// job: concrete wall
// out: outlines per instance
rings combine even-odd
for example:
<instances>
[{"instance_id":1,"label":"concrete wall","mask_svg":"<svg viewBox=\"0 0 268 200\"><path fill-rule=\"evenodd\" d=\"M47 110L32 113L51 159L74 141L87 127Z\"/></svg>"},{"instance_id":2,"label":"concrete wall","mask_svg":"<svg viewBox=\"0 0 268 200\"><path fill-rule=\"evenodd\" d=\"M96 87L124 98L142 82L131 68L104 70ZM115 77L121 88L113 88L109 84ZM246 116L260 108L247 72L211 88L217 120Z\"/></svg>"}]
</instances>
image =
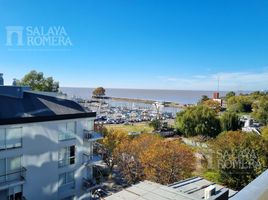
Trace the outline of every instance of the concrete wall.
<instances>
[{"instance_id":1,"label":"concrete wall","mask_svg":"<svg viewBox=\"0 0 268 200\"><path fill-rule=\"evenodd\" d=\"M22 155L22 165L27 169L26 174L26 180L23 186L23 195L29 200L54 200L63 198L71 195L75 195L77 199L82 199L83 194L82 185L82 178L87 176L87 172L86 168L83 164L83 152L85 151L89 152L93 150L83 147L83 129L87 128L87 120L95 120L92 118L88 118L86 119L66 120L18 125L4 126L0 126L0 128L18 127L22 127L22 148L13 149L0 151L0 158L13 157ZM58 152L62 147L74 145L76 146L76 161L74 165L58 168ZM59 123L66 123L69 121L76 121L76 137L77 138L63 141L58 141ZM59 174L70 171L75 170L75 189L68 189L68 185L64 190L58 191L58 178Z\"/></svg>"}]
</instances>

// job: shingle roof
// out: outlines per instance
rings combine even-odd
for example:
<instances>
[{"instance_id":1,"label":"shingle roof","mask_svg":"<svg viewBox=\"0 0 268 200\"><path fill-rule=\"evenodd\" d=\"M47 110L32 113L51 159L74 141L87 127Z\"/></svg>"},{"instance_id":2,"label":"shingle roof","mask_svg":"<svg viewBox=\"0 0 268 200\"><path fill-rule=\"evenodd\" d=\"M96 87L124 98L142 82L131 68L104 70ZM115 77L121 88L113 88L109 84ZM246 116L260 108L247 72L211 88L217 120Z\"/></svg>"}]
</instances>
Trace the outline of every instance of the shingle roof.
<instances>
[{"instance_id":1,"label":"shingle roof","mask_svg":"<svg viewBox=\"0 0 268 200\"><path fill-rule=\"evenodd\" d=\"M38 92L38 93L30 91L23 91L23 95L19 97L14 96L10 95L6 95L0 92L0 122L7 120L17 119L36 118L59 116L70 115L77 115L81 116L84 114L90 114L82 106L75 102L71 100L56 97ZM91 113L94 118L95 113L93 114Z\"/></svg>"}]
</instances>

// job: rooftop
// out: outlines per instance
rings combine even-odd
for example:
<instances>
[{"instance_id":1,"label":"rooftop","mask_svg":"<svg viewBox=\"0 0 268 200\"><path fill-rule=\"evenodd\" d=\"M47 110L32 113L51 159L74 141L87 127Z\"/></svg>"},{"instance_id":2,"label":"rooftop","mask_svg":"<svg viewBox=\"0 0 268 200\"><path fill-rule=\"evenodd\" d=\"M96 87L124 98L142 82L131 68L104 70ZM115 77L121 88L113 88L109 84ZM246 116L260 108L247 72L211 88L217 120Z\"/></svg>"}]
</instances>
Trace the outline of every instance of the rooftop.
<instances>
[{"instance_id":1,"label":"rooftop","mask_svg":"<svg viewBox=\"0 0 268 200\"><path fill-rule=\"evenodd\" d=\"M152 182L148 181L144 181L130 187L112 195L105 198L105 200L200 200L204 199L205 189L211 185L215 186L216 190L215 194L210 197L209 200L215 200L221 197L221 199L227 199L236 194L236 191L230 190L224 187L211 182L199 177L196 177L189 179L172 184L167 186Z\"/></svg>"},{"instance_id":2,"label":"rooftop","mask_svg":"<svg viewBox=\"0 0 268 200\"><path fill-rule=\"evenodd\" d=\"M33 122L40 121L46 121L55 119L65 119L71 117L94 117L97 115L95 113L86 111L83 107L74 101L66 99L40 92L35 92L26 87L12 86L0 86L0 125L6 124L19 123Z\"/></svg>"}]
</instances>

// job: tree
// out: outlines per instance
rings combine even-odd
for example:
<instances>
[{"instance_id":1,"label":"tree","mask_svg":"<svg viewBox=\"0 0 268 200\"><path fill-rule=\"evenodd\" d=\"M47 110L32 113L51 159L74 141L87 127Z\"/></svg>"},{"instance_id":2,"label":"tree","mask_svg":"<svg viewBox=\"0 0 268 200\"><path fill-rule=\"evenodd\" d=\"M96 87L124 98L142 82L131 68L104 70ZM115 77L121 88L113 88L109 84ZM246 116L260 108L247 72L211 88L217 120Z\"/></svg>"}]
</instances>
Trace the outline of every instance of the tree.
<instances>
[{"instance_id":1,"label":"tree","mask_svg":"<svg viewBox=\"0 0 268 200\"><path fill-rule=\"evenodd\" d=\"M239 95L241 96L234 96L229 98L227 102L227 106L229 110L236 112L251 112L252 110L252 105L253 101L251 97L249 96L243 96Z\"/></svg>"},{"instance_id":2,"label":"tree","mask_svg":"<svg viewBox=\"0 0 268 200\"><path fill-rule=\"evenodd\" d=\"M262 128L261 133L264 140L268 141L268 126L264 126L266 127Z\"/></svg>"},{"instance_id":3,"label":"tree","mask_svg":"<svg viewBox=\"0 0 268 200\"><path fill-rule=\"evenodd\" d=\"M59 82L54 81L53 77L48 77L46 78L42 72L38 72L34 70L32 71L31 71L23 77L20 81L18 80L16 81L17 85L26 86L30 86L32 90L50 92L58 92L59 88Z\"/></svg>"},{"instance_id":4,"label":"tree","mask_svg":"<svg viewBox=\"0 0 268 200\"><path fill-rule=\"evenodd\" d=\"M268 99L267 97L263 97L261 98L255 103L254 102L253 109L254 107L253 113L253 117L257 120L265 125L267 125L268 123Z\"/></svg>"},{"instance_id":5,"label":"tree","mask_svg":"<svg viewBox=\"0 0 268 200\"><path fill-rule=\"evenodd\" d=\"M201 99L199 100L198 104L201 104L205 101L209 100L209 99L207 95L202 95Z\"/></svg>"},{"instance_id":6,"label":"tree","mask_svg":"<svg viewBox=\"0 0 268 200\"><path fill-rule=\"evenodd\" d=\"M127 141L129 138L126 132L123 131L119 129L112 129L108 131L107 130L105 136L101 143L103 147L102 152L103 161L106 163L107 167L108 165L110 176L112 172L115 164L114 152L115 148L123 142L127 142Z\"/></svg>"},{"instance_id":7,"label":"tree","mask_svg":"<svg viewBox=\"0 0 268 200\"><path fill-rule=\"evenodd\" d=\"M105 90L103 87L100 87L96 88L93 92L93 96L98 97L104 96L106 91Z\"/></svg>"},{"instance_id":8,"label":"tree","mask_svg":"<svg viewBox=\"0 0 268 200\"><path fill-rule=\"evenodd\" d=\"M263 172L267 166L267 152L268 143L255 134L244 133L240 131L231 131L220 134L216 139L211 146L215 153L213 157L214 168L218 170L219 175L219 179L221 183L233 189L238 190L245 186Z\"/></svg>"},{"instance_id":9,"label":"tree","mask_svg":"<svg viewBox=\"0 0 268 200\"><path fill-rule=\"evenodd\" d=\"M117 149L117 163L119 168L122 172L126 180L130 183L135 183L142 180L149 180L160 183L165 184L171 183L190 176L194 169L195 163L195 158L193 153L191 149L178 141L166 141L162 138L156 135L150 134L143 134L133 139L120 144Z\"/></svg>"},{"instance_id":10,"label":"tree","mask_svg":"<svg viewBox=\"0 0 268 200\"><path fill-rule=\"evenodd\" d=\"M149 124L150 127L153 127L154 130L159 130L161 127L161 121L158 119L153 119Z\"/></svg>"},{"instance_id":11,"label":"tree","mask_svg":"<svg viewBox=\"0 0 268 200\"><path fill-rule=\"evenodd\" d=\"M227 100L231 97L235 96L236 95L235 92L232 91L228 92L225 96L225 97Z\"/></svg>"},{"instance_id":12,"label":"tree","mask_svg":"<svg viewBox=\"0 0 268 200\"><path fill-rule=\"evenodd\" d=\"M191 177L192 173L195 169L195 164L196 164L194 155L191 149L177 140L169 140L167 141L163 140L159 140L150 146L151 147L144 150L146 151L141 152L140 160L143 168L144 174L144 179L163 184L168 184Z\"/></svg>"},{"instance_id":13,"label":"tree","mask_svg":"<svg viewBox=\"0 0 268 200\"><path fill-rule=\"evenodd\" d=\"M207 106L217 112L217 113L221 111L221 104L218 102L211 99L205 101L204 100L202 104Z\"/></svg>"},{"instance_id":14,"label":"tree","mask_svg":"<svg viewBox=\"0 0 268 200\"><path fill-rule=\"evenodd\" d=\"M227 111L228 112L224 112L224 113L221 117L221 119L220 117L222 131L232 131L230 130L234 131L238 130L241 126L240 127L240 122L239 117L235 112Z\"/></svg>"},{"instance_id":15,"label":"tree","mask_svg":"<svg viewBox=\"0 0 268 200\"><path fill-rule=\"evenodd\" d=\"M157 136L154 136L150 134L143 134L137 137L136 137L132 140L125 141L125 142L120 144L116 149L115 151L115 155L117 162L116 162L118 167L122 173L127 182L131 184L138 182L144 179L144 174L142 166L140 160L140 153L144 151L144 150L148 148L158 140L161 139Z\"/></svg>"},{"instance_id":16,"label":"tree","mask_svg":"<svg viewBox=\"0 0 268 200\"><path fill-rule=\"evenodd\" d=\"M179 113L177 113L175 125L179 131L180 132L185 136L190 136L203 135L212 137L217 136L220 132L220 122L217 116L215 111L208 107L203 105L197 105L199 106L190 107L186 109L186 110Z\"/></svg>"}]
</instances>

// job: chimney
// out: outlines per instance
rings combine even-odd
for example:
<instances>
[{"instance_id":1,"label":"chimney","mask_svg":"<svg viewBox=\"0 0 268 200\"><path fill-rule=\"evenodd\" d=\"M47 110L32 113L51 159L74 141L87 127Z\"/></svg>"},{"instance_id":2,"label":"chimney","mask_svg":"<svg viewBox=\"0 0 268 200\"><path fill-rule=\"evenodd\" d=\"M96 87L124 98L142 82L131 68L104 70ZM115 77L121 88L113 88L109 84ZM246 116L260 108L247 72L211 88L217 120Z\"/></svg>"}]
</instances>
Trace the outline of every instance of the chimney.
<instances>
[{"instance_id":1,"label":"chimney","mask_svg":"<svg viewBox=\"0 0 268 200\"><path fill-rule=\"evenodd\" d=\"M13 81L12 86L17 86L17 81L14 77Z\"/></svg>"},{"instance_id":2,"label":"chimney","mask_svg":"<svg viewBox=\"0 0 268 200\"><path fill-rule=\"evenodd\" d=\"M213 99L219 99L219 92L214 92L213 95Z\"/></svg>"},{"instance_id":3,"label":"chimney","mask_svg":"<svg viewBox=\"0 0 268 200\"><path fill-rule=\"evenodd\" d=\"M215 185L212 185L208 186L206 189L205 187L204 194L204 199L208 199L212 197L212 196L216 194L216 189Z\"/></svg>"},{"instance_id":4,"label":"chimney","mask_svg":"<svg viewBox=\"0 0 268 200\"><path fill-rule=\"evenodd\" d=\"M0 73L0 86L3 86L4 84L3 73Z\"/></svg>"}]
</instances>

